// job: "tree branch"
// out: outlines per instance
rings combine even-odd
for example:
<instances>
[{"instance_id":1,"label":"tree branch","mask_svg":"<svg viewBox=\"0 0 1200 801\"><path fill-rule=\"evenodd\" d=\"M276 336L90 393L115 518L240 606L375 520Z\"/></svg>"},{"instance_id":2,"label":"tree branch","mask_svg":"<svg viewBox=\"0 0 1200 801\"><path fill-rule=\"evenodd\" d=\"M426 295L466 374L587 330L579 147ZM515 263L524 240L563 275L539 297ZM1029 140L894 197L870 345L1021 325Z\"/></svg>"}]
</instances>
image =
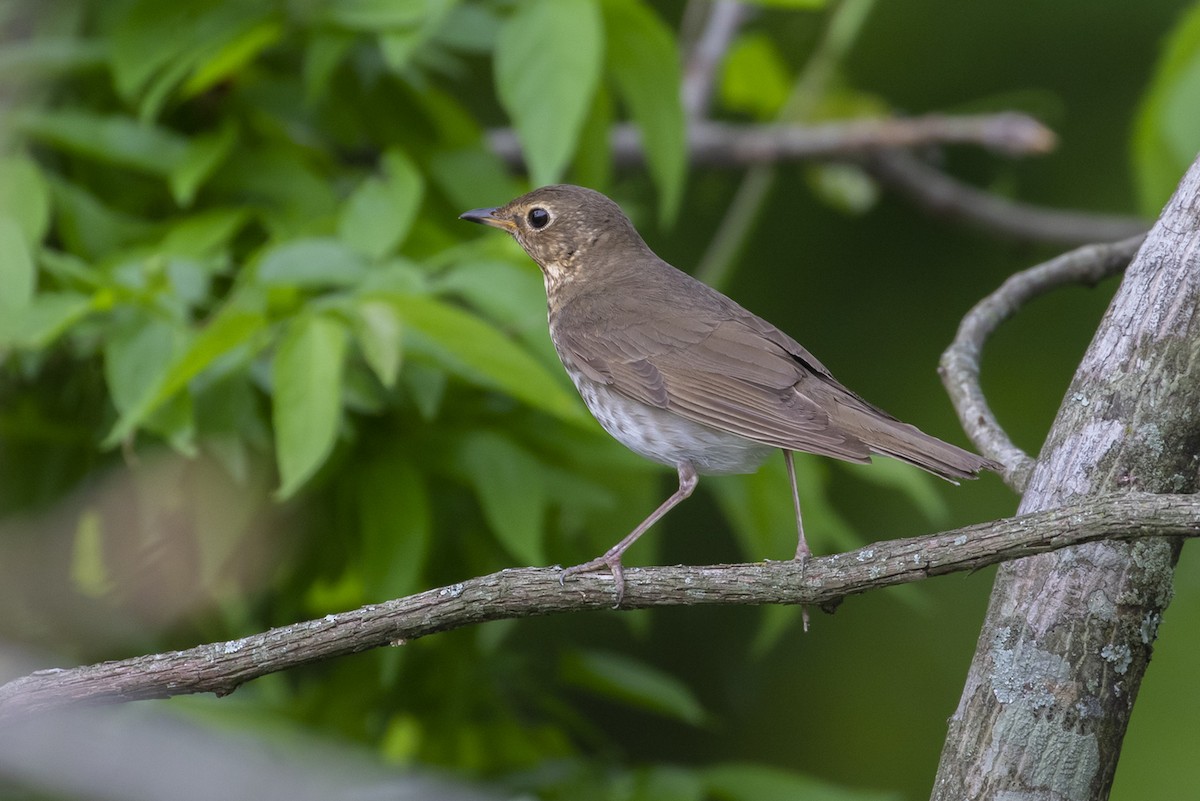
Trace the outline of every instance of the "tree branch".
<instances>
[{"instance_id":1,"label":"tree branch","mask_svg":"<svg viewBox=\"0 0 1200 801\"><path fill-rule=\"evenodd\" d=\"M684 64L681 89L681 100L686 116L692 120L698 120L707 116L717 71L733 39L743 22L749 15L748 9L738 0L718 0L712 3L705 2L707 16L703 29L691 46ZM698 7L695 3L690 3L687 13L694 13Z\"/></svg>"},{"instance_id":2,"label":"tree branch","mask_svg":"<svg viewBox=\"0 0 1200 801\"><path fill-rule=\"evenodd\" d=\"M1107 798L1136 696L1149 662L1159 623L1171 599L1173 572L1183 542L1169 537L1126 542L1097 542L1007 563L999 571L958 708L951 718L932 797L937 800L1028 798L1097 801ZM1200 162L1195 161L1129 267L1072 380L1021 499L1021 513L1060 507L1131 487L1150 492L1197 492L1200 390Z\"/></svg>"},{"instance_id":3,"label":"tree branch","mask_svg":"<svg viewBox=\"0 0 1200 801\"><path fill-rule=\"evenodd\" d=\"M422 636L487 621L610 608L613 599L612 578L606 574L584 574L562 585L556 568L510 569L403 598L286 626L231 641L71 669L41 670L0 686L0 719L78 704L96 705L205 692L225 695L254 678L293 667L387 645L400 645ZM973 570L1002 561L1101 539L1200 535L1200 497L1132 493L920 537L876 543L851 552L812 559L805 565L791 561L704 567L626 568L623 608L725 604L811 604L830 609L847 596L956 571Z\"/></svg>"},{"instance_id":4,"label":"tree branch","mask_svg":"<svg viewBox=\"0 0 1200 801\"><path fill-rule=\"evenodd\" d=\"M1143 234L1116 243L1087 245L1011 276L995 291L976 304L963 319L953 342L942 355L939 373L966 433L983 454L1005 465L1003 479L1017 492L1023 492L1034 464L1033 460L1012 442L989 407L980 385L980 361L984 343L1000 324L1013 316L1030 300L1063 285L1077 283L1092 285L1123 270L1134 256L1144 240Z\"/></svg>"},{"instance_id":5,"label":"tree branch","mask_svg":"<svg viewBox=\"0 0 1200 801\"><path fill-rule=\"evenodd\" d=\"M1119 240L1145 233L1149 226L1147 222L1133 217L1056 210L1004 199L957 181L905 152L879 153L864 164L877 180L899 192L934 215L956 222L966 222L988 231L1020 240L1072 245Z\"/></svg>"},{"instance_id":6,"label":"tree branch","mask_svg":"<svg viewBox=\"0 0 1200 801\"><path fill-rule=\"evenodd\" d=\"M931 115L909 118L868 119L809 125L785 124L733 124L697 120L688 125L687 144L691 164L731 167L809 159L847 159L887 150L942 144L974 144L1008 156L1043 154L1053 149L1057 140L1053 132L1032 117L1014 112L966 116ZM638 130L630 124L614 125L610 139L615 163L625 167L645 164L645 155ZM488 147L514 168L524 168L524 159L516 134L508 128L487 131Z\"/></svg>"}]
</instances>

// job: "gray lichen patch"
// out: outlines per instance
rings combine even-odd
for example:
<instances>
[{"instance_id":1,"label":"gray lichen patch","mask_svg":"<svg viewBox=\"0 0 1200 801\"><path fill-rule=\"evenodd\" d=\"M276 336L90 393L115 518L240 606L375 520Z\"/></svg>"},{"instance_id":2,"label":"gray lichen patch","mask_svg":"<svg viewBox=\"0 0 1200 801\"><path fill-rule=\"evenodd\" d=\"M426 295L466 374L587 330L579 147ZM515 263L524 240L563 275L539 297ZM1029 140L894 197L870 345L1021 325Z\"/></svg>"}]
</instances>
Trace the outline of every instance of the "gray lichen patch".
<instances>
[{"instance_id":1,"label":"gray lichen patch","mask_svg":"<svg viewBox=\"0 0 1200 801\"><path fill-rule=\"evenodd\" d=\"M1146 645L1152 644L1157 635L1157 630L1163 616L1158 612L1148 612L1143 616L1140 627L1140 634L1142 643Z\"/></svg>"},{"instance_id":2,"label":"gray lichen patch","mask_svg":"<svg viewBox=\"0 0 1200 801\"><path fill-rule=\"evenodd\" d=\"M1110 643L1102 648L1100 654L1102 658L1112 664L1114 671L1118 674L1124 674L1128 669L1132 661L1132 654L1130 649L1127 645Z\"/></svg>"},{"instance_id":3,"label":"gray lichen patch","mask_svg":"<svg viewBox=\"0 0 1200 801\"><path fill-rule=\"evenodd\" d=\"M1117 610L1116 604L1112 601L1104 590L1096 589L1089 594L1087 600L1087 606L1089 614L1103 620L1111 620L1115 618Z\"/></svg>"},{"instance_id":4,"label":"gray lichen patch","mask_svg":"<svg viewBox=\"0 0 1200 801\"><path fill-rule=\"evenodd\" d=\"M1019 706L1011 706L1004 709L997 720L993 737L987 751L980 755L980 766L985 772L989 767L999 769L994 748L1009 738L1022 744L1022 752L1028 756L1016 766L1022 778L1018 785L1039 794L1022 793L1021 798L1047 798L1060 799L1093 797L1090 789L1100 768L1100 752L1095 734L1082 732Z\"/></svg>"},{"instance_id":5,"label":"gray lichen patch","mask_svg":"<svg viewBox=\"0 0 1200 801\"><path fill-rule=\"evenodd\" d=\"M1019 642L1010 647L1004 647L1004 641L1012 632L1006 629L998 633L994 643L992 669L989 677L992 691L997 701L1006 705L1016 704L1034 710L1052 707L1058 699L1058 689L1062 684L1070 681L1071 675L1070 664L1063 657L1041 649L1028 642Z\"/></svg>"}]
</instances>

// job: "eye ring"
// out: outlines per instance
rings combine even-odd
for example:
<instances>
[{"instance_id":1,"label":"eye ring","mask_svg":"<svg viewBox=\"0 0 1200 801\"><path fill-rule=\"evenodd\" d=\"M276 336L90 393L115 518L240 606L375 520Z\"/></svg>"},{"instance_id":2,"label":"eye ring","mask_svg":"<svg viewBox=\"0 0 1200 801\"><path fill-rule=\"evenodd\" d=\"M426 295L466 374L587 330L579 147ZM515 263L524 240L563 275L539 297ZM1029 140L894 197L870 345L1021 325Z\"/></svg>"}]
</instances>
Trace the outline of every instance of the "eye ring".
<instances>
[{"instance_id":1,"label":"eye ring","mask_svg":"<svg viewBox=\"0 0 1200 801\"><path fill-rule=\"evenodd\" d=\"M533 229L538 230L545 228L551 221L551 214L544 208L540 207L536 207L527 212L527 220L529 224Z\"/></svg>"}]
</instances>

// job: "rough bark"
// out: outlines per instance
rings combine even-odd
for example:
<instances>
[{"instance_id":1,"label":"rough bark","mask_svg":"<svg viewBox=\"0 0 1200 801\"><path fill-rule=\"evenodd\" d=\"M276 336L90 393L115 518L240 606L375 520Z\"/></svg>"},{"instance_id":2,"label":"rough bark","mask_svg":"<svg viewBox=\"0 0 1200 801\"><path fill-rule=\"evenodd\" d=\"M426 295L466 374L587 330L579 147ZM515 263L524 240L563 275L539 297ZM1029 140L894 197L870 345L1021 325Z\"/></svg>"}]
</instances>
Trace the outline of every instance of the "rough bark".
<instances>
[{"instance_id":1,"label":"rough bark","mask_svg":"<svg viewBox=\"0 0 1200 801\"><path fill-rule=\"evenodd\" d=\"M562 584L556 568L511 569L415 595L270 630L235 640L83 667L38 671L0 686L0 720L71 706L104 704L205 692L227 694L254 678L297 666L388 645L398 646L419 637L491 620L610 608L614 594L611 574L582 574ZM1112 536L1142 537L1166 533L1183 537L1200 536L1200 497L1124 494L1114 499L1092 499L1087 506L1069 506L919 537L876 543L851 552L814 558L804 565L794 561L700 567L627 568L623 608L716 604L810 604L830 608L849 595L957 571L972 570L1004 560Z\"/></svg>"},{"instance_id":2,"label":"rough bark","mask_svg":"<svg viewBox=\"0 0 1200 801\"><path fill-rule=\"evenodd\" d=\"M1004 564L1000 570L959 707L952 717L932 797L941 801L969 799L1104 799L1108 796L1133 704L1150 656L1159 621L1172 596L1172 575L1182 542L1176 538L1094 543ZM1196 493L1200 426L1196 413L1200 402L1200 160L1191 169L1134 260L1077 371L1030 478L1019 511L1024 514L1123 490L1165 493Z\"/></svg>"}]
</instances>

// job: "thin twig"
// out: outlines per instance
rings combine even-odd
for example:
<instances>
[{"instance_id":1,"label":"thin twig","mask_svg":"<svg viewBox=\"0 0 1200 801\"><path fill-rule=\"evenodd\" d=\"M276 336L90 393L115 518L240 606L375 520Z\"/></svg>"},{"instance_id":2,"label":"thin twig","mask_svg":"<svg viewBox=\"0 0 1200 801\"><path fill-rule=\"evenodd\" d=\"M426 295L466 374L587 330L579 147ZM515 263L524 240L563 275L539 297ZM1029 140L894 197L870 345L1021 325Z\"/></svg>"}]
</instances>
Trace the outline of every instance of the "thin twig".
<instances>
[{"instance_id":1,"label":"thin twig","mask_svg":"<svg viewBox=\"0 0 1200 801\"><path fill-rule=\"evenodd\" d=\"M690 48L684 64L681 91L681 100L687 119L697 120L705 118L708 112L718 69L734 37L748 13L744 5L736 0L718 0L710 5L703 30Z\"/></svg>"},{"instance_id":2,"label":"thin twig","mask_svg":"<svg viewBox=\"0 0 1200 801\"><path fill-rule=\"evenodd\" d=\"M1014 315L1030 300L1063 285L1079 283L1092 285L1123 270L1131 261L1144 240L1144 233L1115 243L1087 245L1009 277L1000 287L976 304L962 320L954 340L941 357L939 373L966 433L983 454L1004 464L1004 481L1018 493L1023 492L1035 461L1014 444L1002 428L988 404L980 383L980 361L984 343L1000 324Z\"/></svg>"},{"instance_id":3,"label":"thin twig","mask_svg":"<svg viewBox=\"0 0 1200 801\"><path fill-rule=\"evenodd\" d=\"M792 90L776 117L781 121L789 123L810 118L840 64L854 43L876 0L843 0L834 9L818 44L794 83ZM720 290L730 274L774 183L775 164L756 164L747 170L695 271L696 277Z\"/></svg>"},{"instance_id":4,"label":"thin twig","mask_svg":"<svg viewBox=\"0 0 1200 801\"><path fill-rule=\"evenodd\" d=\"M232 641L71 669L42 670L0 686L0 719L72 705L93 705L205 692L226 695L249 680L277 671L387 645L399 646L422 636L488 621L610 608L613 600L613 580L608 573L583 574L560 584L558 568L527 568L502 571L423 593L283 627ZM626 568L623 608L699 605L810 604L829 609L847 596L957 571L973 570L996 563L1098 539L1200 535L1200 497L1132 493L1091 499L1088 503L975 525L926 536L877 543L848 553L814 558L803 564L793 561L702 567Z\"/></svg>"},{"instance_id":5,"label":"thin twig","mask_svg":"<svg viewBox=\"0 0 1200 801\"><path fill-rule=\"evenodd\" d=\"M951 221L971 223L990 232L1020 240L1067 245L1114 241L1145 233L1149 228L1149 223L1135 217L1064 211L1034 206L1004 199L962 183L907 153L890 152L878 154L864 163L871 174L882 183L898 191L931 213Z\"/></svg>"}]
</instances>

